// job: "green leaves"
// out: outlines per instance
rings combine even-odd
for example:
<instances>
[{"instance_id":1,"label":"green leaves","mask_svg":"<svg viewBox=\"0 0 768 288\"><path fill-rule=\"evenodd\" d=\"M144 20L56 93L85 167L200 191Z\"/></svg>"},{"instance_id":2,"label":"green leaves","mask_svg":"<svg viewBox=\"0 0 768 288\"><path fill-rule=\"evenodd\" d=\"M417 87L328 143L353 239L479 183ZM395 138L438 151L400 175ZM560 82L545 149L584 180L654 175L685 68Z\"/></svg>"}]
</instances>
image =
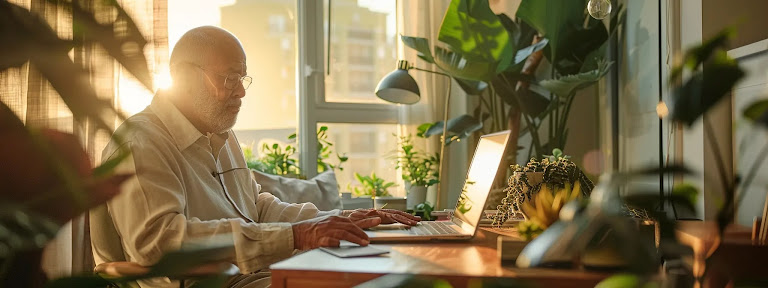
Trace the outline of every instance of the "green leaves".
<instances>
[{"instance_id":1,"label":"green leaves","mask_svg":"<svg viewBox=\"0 0 768 288\"><path fill-rule=\"evenodd\" d=\"M612 62L604 62L604 61L599 64L597 69L587 72L562 77L557 79L549 80L544 80L538 83L539 85L560 97L568 97L577 91L595 83L601 79L610 69Z\"/></svg>"},{"instance_id":2,"label":"green leaves","mask_svg":"<svg viewBox=\"0 0 768 288\"><path fill-rule=\"evenodd\" d=\"M451 132L446 138L445 145L449 145L453 142L466 138L474 132L480 130L483 126L482 122L469 115L465 114L452 119L449 119L446 127L447 132ZM443 129L443 121L439 121L431 124L423 124L418 127L418 136L423 137L428 137L434 135L442 135Z\"/></svg>"},{"instance_id":3,"label":"green leaves","mask_svg":"<svg viewBox=\"0 0 768 288\"><path fill-rule=\"evenodd\" d=\"M517 18L521 19L535 29L541 35L549 40L549 48L546 54L551 62L555 63L561 74L566 75L578 72L581 67L581 63L587 54L600 46L608 37L607 30L601 21L593 19L584 13L587 2L586 0L561 1L556 0L523 0L516 13ZM559 62L567 59L568 62ZM584 27L586 21L586 29Z\"/></svg>"},{"instance_id":4,"label":"green leaves","mask_svg":"<svg viewBox=\"0 0 768 288\"><path fill-rule=\"evenodd\" d=\"M354 187L354 194L357 196L370 195L374 197L378 197L391 196L387 189L397 185L393 182L388 182L381 178L377 177L373 171L370 176L363 176L357 173L353 174L362 187Z\"/></svg>"},{"instance_id":5,"label":"green leaves","mask_svg":"<svg viewBox=\"0 0 768 288\"><path fill-rule=\"evenodd\" d=\"M728 56L726 50L729 37L733 33L731 28L726 28L712 38L707 40L700 45L692 48L686 52L682 63L672 68L668 82L673 83L679 80L684 70L694 71L692 76L680 86L674 89L674 106L672 110L672 119L686 124L690 126L700 117L732 90L733 86L745 75L744 71L739 67L738 63ZM703 71L695 71L695 70L703 66Z\"/></svg>"},{"instance_id":6,"label":"green leaves","mask_svg":"<svg viewBox=\"0 0 768 288\"><path fill-rule=\"evenodd\" d=\"M439 166L439 154L429 155L423 152L416 150L414 146L410 135L398 137L398 144L399 148L395 152L397 156L395 156L396 165L395 169L402 169L402 178L405 182L409 182L413 185L418 186L431 186L439 183L438 164Z\"/></svg>"},{"instance_id":7,"label":"green leaves","mask_svg":"<svg viewBox=\"0 0 768 288\"><path fill-rule=\"evenodd\" d=\"M674 91L675 98L672 113L672 119L686 124L690 126L701 116L722 99L731 91L734 86L745 74L735 61L727 56L726 52L722 50L718 50L710 59L705 62L703 71L696 72L693 76L680 87L677 87Z\"/></svg>"},{"instance_id":8,"label":"green leaves","mask_svg":"<svg viewBox=\"0 0 768 288\"><path fill-rule=\"evenodd\" d=\"M754 122L756 122L765 126L768 127L768 100L760 100L751 104L748 108L744 110L743 115L746 118Z\"/></svg>"},{"instance_id":9,"label":"green leaves","mask_svg":"<svg viewBox=\"0 0 768 288\"><path fill-rule=\"evenodd\" d=\"M401 41L407 46L417 51L419 57L429 63L434 63L434 61L428 39L424 38L401 35Z\"/></svg>"},{"instance_id":10,"label":"green leaves","mask_svg":"<svg viewBox=\"0 0 768 288\"><path fill-rule=\"evenodd\" d=\"M493 72L495 74L497 65L500 71L505 70L512 62L510 55L514 55L514 50L509 44L509 35L497 16L492 11L487 0L452 0L446 12L438 36L438 40L449 45L450 49L468 60L484 63L491 63L494 68Z\"/></svg>"}]
</instances>

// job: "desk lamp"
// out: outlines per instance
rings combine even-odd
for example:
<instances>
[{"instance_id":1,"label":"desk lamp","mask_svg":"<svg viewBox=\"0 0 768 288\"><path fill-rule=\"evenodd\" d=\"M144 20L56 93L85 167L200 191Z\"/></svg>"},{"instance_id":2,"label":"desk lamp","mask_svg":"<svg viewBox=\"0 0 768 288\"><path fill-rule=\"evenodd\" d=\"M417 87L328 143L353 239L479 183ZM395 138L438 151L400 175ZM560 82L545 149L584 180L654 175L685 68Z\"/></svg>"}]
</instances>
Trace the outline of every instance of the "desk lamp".
<instances>
[{"instance_id":1,"label":"desk lamp","mask_svg":"<svg viewBox=\"0 0 768 288\"><path fill-rule=\"evenodd\" d=\"M420 91L418 85L411 75L409 75L408 70L412 69L440 75L444 76L451 80L451 76L445 73L413 67L407 60L399 60L397 64L397 69L389 73L380 81L375 90L375 94L381 99L392 103L401 104L416 104L420 99ZM442 134L440 138L441 145L439 158L438 177L438 185L435 208L441 207L441 195L443 187L443 162L445 146L445 136L447 133L447 125L449 106L451 91L451 86L449 83L444 109Z\"/></svg>"}]
</instances>

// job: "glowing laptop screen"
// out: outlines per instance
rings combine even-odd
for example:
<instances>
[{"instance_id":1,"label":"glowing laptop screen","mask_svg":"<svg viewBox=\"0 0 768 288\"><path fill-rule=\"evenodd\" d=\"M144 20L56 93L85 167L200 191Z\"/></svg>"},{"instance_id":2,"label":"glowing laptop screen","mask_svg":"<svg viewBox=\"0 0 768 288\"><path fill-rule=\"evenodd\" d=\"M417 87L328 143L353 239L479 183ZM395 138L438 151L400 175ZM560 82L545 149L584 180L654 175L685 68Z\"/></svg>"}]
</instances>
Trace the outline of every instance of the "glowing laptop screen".
<instances>
[{"instance_id":1,"label":"glowing laptop screen","mask_svg":"<svg viewBox=\"0 0 768 288\"><path fill-rule=\"evenodd\" d=\"M496 133L482 136L479 141L468 171L466 180L454 212L454 216L463 222L464 225L471 225L471 227L461 227L467 229L467 228L474 229L481 218L484 206L489 194L492 185L501 163L509 136L509 131Z\"/></svg>"}]
</instances>

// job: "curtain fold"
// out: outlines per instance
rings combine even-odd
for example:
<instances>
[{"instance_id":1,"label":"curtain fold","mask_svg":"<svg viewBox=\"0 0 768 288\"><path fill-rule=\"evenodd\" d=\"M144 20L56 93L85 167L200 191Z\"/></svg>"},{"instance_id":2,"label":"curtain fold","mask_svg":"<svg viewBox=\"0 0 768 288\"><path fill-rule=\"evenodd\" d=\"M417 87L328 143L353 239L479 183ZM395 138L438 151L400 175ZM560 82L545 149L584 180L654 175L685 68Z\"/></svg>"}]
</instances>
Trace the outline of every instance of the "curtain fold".
<instances>
[{"instance_id":1,"label":"curtain fold","mask_svg":"<svg viewBox=\"0 0 768 288\"><path fill-rule=\"evenodd\" d=\"M42 76L33 65L28 63L18 68L12 68L0 73L0 99L5 103L29 126L41 128L49 128L71 133L78 136L95 165L101 162L101 150L107 145L110 135L107 131L96 131L91 123L75 121L71 113L58 94ZM51 278L83 272L89 273L93 267L89 235L87 213L61 228L57 237L44 249L43 268ZM149 42L144 51L149 63L150 72L156 72L159 67L167 67L168 58L167 17L167 0L123 0L118 2L136 23L143 35ZM119 109L119 98L133 95L121 95L120 82L135 81L104 49L97 44L88 43L74 49L70 54L74 62L90 72L91 83L100 98L112 100ZM54 6L45 0L10 0L9 2L27 8L44 19L62 39L73 39L72 15L65 10L66 2ZM116 15L114 10L100 4L96 1L83 1L84 8L94 12L97 20L103 19L107 20ZM146 90L137 93L154 93ZM119 124L115 118L115 127Z\"/></svg>"},{"instance_id":2,"label":"curtain fold","mask_svg":"<svg viewBox=\"0 0 768 288\"><path fill-rule=\"evenodd\" d=\"M446 95L448 91L448 85L454 85L451 92L449 119L467 113L467 97L461 89L445 76L421 71L412 70L408 72L419 84L421 98L418 103L411 105L400 105L399 115L400 135L415 135L420 124L443 120ZM440 45L437 39L442 20L450 4L451 0L398 0L398 33L402 35L421 37L428 39L434 53L435 44ZM441 198L442 208L452 208L461 190L466 173L468 148L465 143L446 146L446 154L443 160L443 192ZM438 67L419 58L415 50L405 46L398 40L398 58L406 60L416 67L438 72ZM440 144L438 135L425 140L414 138L415 145L430 154L440 153ZM435 193L437 186L431 186L427 201L436 203Z\"/></svg>"}]
</instances>

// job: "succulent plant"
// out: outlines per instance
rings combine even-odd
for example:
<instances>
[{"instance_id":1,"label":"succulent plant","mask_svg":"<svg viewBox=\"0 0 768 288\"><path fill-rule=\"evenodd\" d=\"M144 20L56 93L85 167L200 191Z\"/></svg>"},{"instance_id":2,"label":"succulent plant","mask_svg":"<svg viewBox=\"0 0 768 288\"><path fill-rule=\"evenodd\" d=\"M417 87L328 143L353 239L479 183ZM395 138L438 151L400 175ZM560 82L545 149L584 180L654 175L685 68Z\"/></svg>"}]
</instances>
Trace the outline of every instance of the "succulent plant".
<instances>
[{"instance_id":1,"label":"succulent plant","mask_svg":"<svg viewBox=\"0 0 768 288\"><path fill-rule=\"evenodd\" d=\"M593 182L571 161L569 156L564 155L559 149L554 149L552 155L539 161L533 157L525 166L516 165L512 166L513 174L508 181L508 186L504 191L507 195L497 208L498 212L493 218L494 226L500 226L509 219L517 215L522 214L529 220L523 208L524 204L537 205L534 199L542 197L551 198L552 201L541 201L550 204L550 209L555 196L552 191L559 193L563 189L570 191L577 191L580 196L588 197L594 186ZM526 172L543 172L542 184L531 184L528 180ZM545 225L539 224L544 229L558 218L555 212L552 222ZM548 192L549 196L543 195L539 197L534 195L542 191ZM570 200L576 198L569 195L560 197ZM531 206L530 211L538 210L539 206ZM567 201L558 204L557 212Z\"/></svg>"}]
</instances>

